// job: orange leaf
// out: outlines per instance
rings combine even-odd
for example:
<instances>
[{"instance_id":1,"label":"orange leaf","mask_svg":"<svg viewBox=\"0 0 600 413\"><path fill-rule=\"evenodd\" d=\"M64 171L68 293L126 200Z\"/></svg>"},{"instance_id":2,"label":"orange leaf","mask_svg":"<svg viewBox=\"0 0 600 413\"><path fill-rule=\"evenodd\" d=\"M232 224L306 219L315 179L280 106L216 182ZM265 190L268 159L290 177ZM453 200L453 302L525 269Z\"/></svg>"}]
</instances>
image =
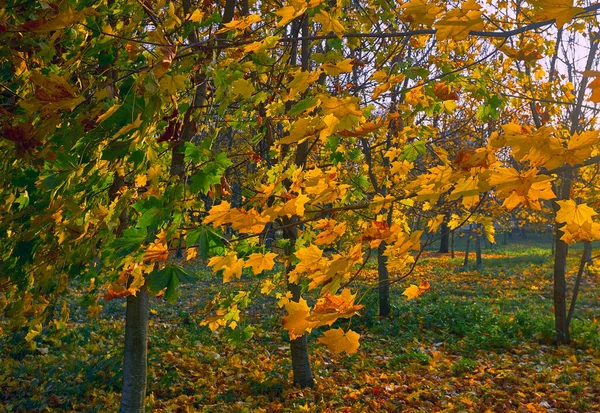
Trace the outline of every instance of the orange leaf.
<instances>
[{"instance_id":1,"label":"orange leaf","mask_svg":"<svg viewBox=\"0 0 600 413\"><path fill-rule=\"evenodd\" d=\"M349 354L355 353L359 346L359 341L360 335L352 330L345 332L340 328L338 329L332 329L325 332L323 337L318 338L319 343L327 345L330 351L335 354L345 351Z\"/></svg>"}]
</instances>

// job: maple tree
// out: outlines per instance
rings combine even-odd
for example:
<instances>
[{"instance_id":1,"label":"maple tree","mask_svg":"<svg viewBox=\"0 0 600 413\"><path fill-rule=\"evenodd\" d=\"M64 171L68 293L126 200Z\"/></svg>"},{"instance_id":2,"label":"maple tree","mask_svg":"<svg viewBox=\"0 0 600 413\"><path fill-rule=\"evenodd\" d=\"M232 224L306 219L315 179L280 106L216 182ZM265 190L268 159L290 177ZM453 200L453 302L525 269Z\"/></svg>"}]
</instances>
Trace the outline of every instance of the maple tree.
<instances>
[{"instance_id":1,"label":"maple tree","mask_svg":"<svg viewBox=\"0 0 600 413\"><path fill-rule=\"evenodd\" d=\"M452 230L468 223L481 224L493 240L493 219L482 212L488 199L499 200L505 209L526 208L540 210L544 202L554 201L558 230L555 270L557 342L569 342L564 276L567 243L599 238L594 208L572 197L574 179L598 163L599 134L590 113L583 112L589 79L590 105L599 100L595 58L598 42L593 14L600 4L574 5L572 1L516 2L517 8L498 2L405 2L396 10L386 4L291 0L285 3L227 1L223 7L205 2L135 2L115 0L93 6L84 1L12 4L0 13L0 36L5 45L2 57L2 190L2 275L0 281L4 310L15 329L27 326L26 340L32 341L52 318L52 327L60 331L69 315L64 299L74 285L84 286L90 317L100 312L99 294L108 300L127 297L126 367L122 411L141 411L144 407L148 299L153 294L176 300L178 283L190 275L171 258L178 253L203 258L224 283L267 273L260 293L270 295L278 282L288 285L288 294L275 297L287 313L282 322L291 340L295 382L312 387L306 335L319 327L330 326L318 340L334 352L357 352L360 335L335 323L363 309L350 288L377 249L380 315L389 315L389 286L413 274L419 256L442 223ZM212 329L238 327L240 312L257 291L242 291L215 304L215 313L202 322ZM585 72L570 66L566 75L556 68L560 43L581 38L590 40ZM425 278L405 289L406 298L414 299L429 289ZM547 39L539 29L555 28L556 40ZM239 335L249 339L253 329L245 328Z\"/></svg>"}]
</instances>

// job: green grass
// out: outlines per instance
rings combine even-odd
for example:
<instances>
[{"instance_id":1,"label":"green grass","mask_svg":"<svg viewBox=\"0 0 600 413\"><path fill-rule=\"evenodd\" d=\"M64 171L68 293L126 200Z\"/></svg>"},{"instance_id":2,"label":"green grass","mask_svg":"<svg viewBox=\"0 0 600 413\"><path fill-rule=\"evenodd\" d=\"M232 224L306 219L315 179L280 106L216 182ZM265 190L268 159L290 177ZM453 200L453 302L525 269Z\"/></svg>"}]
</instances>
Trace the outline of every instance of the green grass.
<instances>
[{"instance_id":1,"label":"green grass","mask_svg":"<svg viewBox=\"0 0 600 413\"><path fill-rule=\"evenodd\" d=\"M318 389L311 393L292 388L290 380L291 365L286 334L281 327L282 310L276 309L274 297L260 297L249 308L240 326L254 324L256 330L252 340L235 346L230 343L231 331L212 332L200 324L206 305L217 291L225 296L261 282L259 277L247 277L251 281L222 285L200 265L189 269L198 272L198 282L184 285L176 305L153 299L150 318L148 403L154 411L255 411L259 406L274 411L297 411L304 405L309 411L338 410L351 405L357 410L384 411L399 407L420 411L470 409L469 401L454 401L455 409L448 407L445 396L469 386L469 381L478 383L469 394L473 403L519 410L515 389L533 401L537 394L556 393L552 407L559 410L570 405L587 411L594 410L600 396L589 388L599 387L600 328L596 319L600 308L596 274L586 278L572 327L573 345L569 350L554 347L552 303L552 257L547 246L520 244L484 249L484 268L463 270L461 256L452 259L432 252L423 257L412 279L392 285L392 315L384 319L379 317L376 291L365 284L356 286L365 307L355 319L339 321L332 327L352 328L362 335L358 354L333 356L316 343L317 333L312 333L309 340ZM124 303L117 300L106 303L98 319L88 320L84 309L74 300L70 304L72 320L64 334L43 334L34 340L35 347L23 342L24 332L10 334L1 323L0 347L4 349L0 371L0 411L114 411L118 406L121 378ZM431 282L431 289L419 299L408 301L400 294L408 285L421 279ZM578 259L575 255L568 264L574 269ZM389 391L397 388L402 389L397 396ZM505 393L489 398L496 391Z\"/></svg>"}]
</instances>

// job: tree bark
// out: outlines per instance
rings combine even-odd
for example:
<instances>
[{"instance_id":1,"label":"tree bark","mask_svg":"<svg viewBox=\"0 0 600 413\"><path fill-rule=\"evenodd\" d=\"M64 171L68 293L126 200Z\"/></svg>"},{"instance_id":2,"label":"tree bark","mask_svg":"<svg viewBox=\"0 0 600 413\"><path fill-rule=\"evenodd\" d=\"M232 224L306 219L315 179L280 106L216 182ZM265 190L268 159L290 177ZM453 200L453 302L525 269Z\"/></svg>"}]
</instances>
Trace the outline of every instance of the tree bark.
<instances>
[{"instance_id":1,"label":"tree bark","mask_svg":"<svg viewBox=\"0 0 600 413\"><path fill-rule=\"evenodd\" d=\"M310 388L314 387L314 380L310 363L308 348L308 336L306 333L301 337L289 341L292 361L293 383L298 386L306 388ZM292 254L298 235L298 231L297 226L291 226L283 231L283 238L289 240L289 243L286 252L288 256ZM309 152L309 141L305 141L297 146L294 163L298 166L304 166ZM308 70L309 66L309 44L307 40L303 40L301 46L301 66L302 70ZM292 31L295 36L301 29L304 36L308 34L308 19L304 18L303 20L297 19L292 22ZM301 297L301 288L298 284L288 283L287 288L292 294L292 300L298 303ZM297 60L297 52L296 45L294 45L291 52L290 61L293 65ZM300 221L296 215L292 217L284 219L284 225ZM293 264L286 269L286 274L293 270ZM288 146L282 150L282 154L288 151Z\"/></svg>"},{"instance_id":2,"label":"tree bark","mask_svg":"<svg viewBox=\"0 0 600 413\"><path fill-rule=\"evenodd\" d=\"M125 343L123 369L123 388L120 407L120 413L141 413L145 411L145 399L147 380L147 355L149 296L144 286L138 291L137 296L131 296L127 297L126 318Z\"/></svg>"},{"instance_id":3,"label":"tree bark","mask_svg":"<svg viewBox=\"0 0 600 413\"><path fill-rule=\"evenodd\" d=\"M555 321L556 344L570 344L570 336L567 315L566 292L566 269L568 250L568 244L561 239L564 234L560 228L557 228L554 265L554 283L553 298ZM569 199L570 197L572 174L563 176L563 180L559 196L559 199ZM554 202L555 213L559 208L558 204Z\"/></svg>"},{"instance_id":4,"label":"tree bark","mask_svg":"<svg viewBox=\"0 0 600 413\"><path fill-rule=\"evenodd\" d=\"M471 239L471 232L470 230L466 232L467 236L466 244L464 261L463 265L464 269L467 269L468 265L469 257L469 251Z\"/></svg>"},{"instance_id":5,"label":"tree bark","mask_svg":"<svg viewBox=\"0 0 600 413\"><path fill-rule=\"evenodd\" d=\"M482 257L481 244L481 240L482 236L481 232L483 229L481 225L478 225L478 230L476 236L476 263L477 267L482 267L483 265Z\"/></svg>"},{"instance_id":6,"label":"tree bark","mask_svg":"<svg viewBox=\"0 0 600 413\"><path fill-rule=\"evenodd\" d=\"M448 253L449 251L449 247L450 231L445 217L440 227L441 229L441 237L440 242L439 253Z\"/></svg>"}]
</instances>

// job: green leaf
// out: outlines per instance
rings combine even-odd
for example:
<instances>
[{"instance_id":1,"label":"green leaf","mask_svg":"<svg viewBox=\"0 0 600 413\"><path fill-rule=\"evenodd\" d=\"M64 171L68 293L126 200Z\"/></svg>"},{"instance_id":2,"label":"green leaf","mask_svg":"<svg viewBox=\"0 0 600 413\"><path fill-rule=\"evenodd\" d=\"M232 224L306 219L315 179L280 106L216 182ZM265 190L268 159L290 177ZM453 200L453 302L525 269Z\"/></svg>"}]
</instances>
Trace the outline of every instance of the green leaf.
<instances>
[{"instance_id":1,"label":"green leaf","mask_svg":"<svg viewBox=\"0 0 600 413\"><path fill-rule=\"evenodd\" d=\"M165 293L165 297L168 301L173 302L178 298L178 288L180 281L190 281L196 278L184 271L181 267L173 265L167 265L164 269L152 271L146 278L146 288L153 294L157 294L164 289L166 289Z\"/></svg>"},{"instance_id":2,"label":"green leaf","mask_svg":"<svg viewBox=\"0 0 600 413\"><path fill-rule=\"evenodd\" d=\"M311 97L304 99L297 103L288 113L289 116L294 116L302 113L310 109L312 109L319 105L319 99L316 97Z\"/></svg>"},{"instance_id":3,"label":"green leaf","mask_svg":"<svg viewBox=\"0 0 600 413\"><path fill-rule=\"evenodd\" d=\"M114 240L110 245L110 247L119 251L119 256L124 256L134 251L140 247L144 242L147 236L146 229L144 228L128 228L123 231L122 236Z\"/></svg>"},{"instance_id":4,"label":"green leaf","mask_svg":"<svg viewBox=\"0 0 600 413\"><path fill-rule=\"evenodd\" d=\"M424 154L426 150L425 141L419 140L413 142L406 145L403 150L399 158L402 160L406 160L412 162L417 159L419 155Z\"/></svg>"}]
</instances>

